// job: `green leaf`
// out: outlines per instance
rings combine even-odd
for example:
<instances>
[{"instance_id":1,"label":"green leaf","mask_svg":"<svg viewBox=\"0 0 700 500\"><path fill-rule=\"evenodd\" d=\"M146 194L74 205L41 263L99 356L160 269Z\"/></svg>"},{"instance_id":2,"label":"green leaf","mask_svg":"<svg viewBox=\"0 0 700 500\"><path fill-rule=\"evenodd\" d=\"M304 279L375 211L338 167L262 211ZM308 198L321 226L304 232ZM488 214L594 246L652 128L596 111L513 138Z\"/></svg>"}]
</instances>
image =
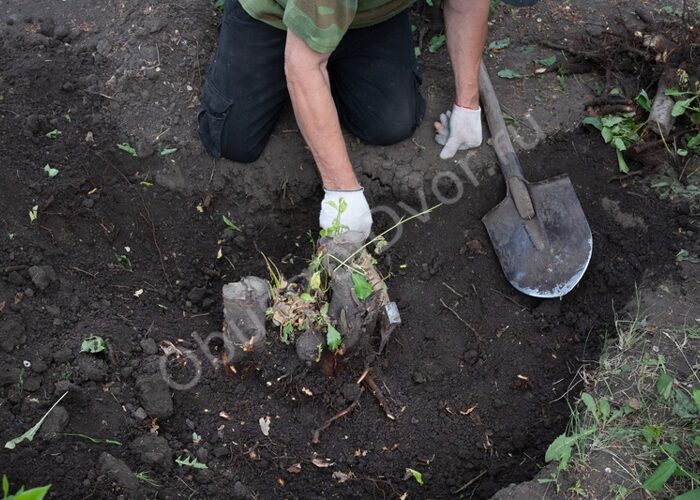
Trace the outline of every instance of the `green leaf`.
<instances>
[{"instance_id":1,"label":"green leaf","mask_svg":"<svg viewBox=\"0 0 700 500\"><path fill-rule=\"evenodd\" d=\"M629 172L629 168L625 160L624 159L622 152L620 150L616 149L616 153L617 157L618 165L619 170L624 173L628 173Z\"/></svg>"},{"instance_id":2,"label":"green leaf","mask_svg":"<svg viewBox=\"0 0 700 500\"><path fill-rule=\"evenodd\" d=\"M241 232L240 228L229 219L226 215L222 215L222 219L225 225L230 229Z\"/></svg>"},{"instance_id":3,"label":"green leaf","mask_svg":"<svg viewBox=\"0 0 700 500\"><path fill-rule=\"evenodd\" d=\"M99 336L92 336L82 341L80 352L86 352L94 354L106 351L106 344L103 338Z\"/></svg>"},{"instance_id":4,"label":"green leaf","mask_svg":"<svg viewBox=\"0 0 700 500\"><path fill-rule=\"evenodd\" d=\"M698 412L694 402L685 392L679 389L674 390L675 400L673 407L674 414L680 418L686 420L691 420L695 418Z\"/></svg>"},{"instance_id":5,"label":"green leaf","mask_svg":"<svg viewBox=\"0 0 700 500\"><path fill-rule=\"evenodd\" d=\"M673 457L677 454L680 453L681 449L676 443L664 443L661 445L661 449L668 455L672 457Z\"/></svg>"},{"instance_id":6,"label":"green leaf","mask_svg":"<svg viewBox=\"0 0 700 500\"><path fill-rule=\"evenodd\" d=\"M293 324L289 322L283 325L281 339L284 343L288 343L289 339L289 336L293 333L294 329Z\"/></svg>"},{"instance_id":7,"label":"green leaf","mask_svg":"<svg viewBox=\"0 0 700 500\"><path fill-rule=\"evenodd\" d=\"M675 497L674 500L700 500L700 488L696 488L694 489L689 491Z\"/></svg>"},{"instance_id":8,"label":"green leaf","mask_svg":"<svg viewBox=\"0 0 700 500\"><path fill-rule=\"evenodd\" d=\"M700 389L694 389L693 392L693 399L695 403L697 409L700 411Z\"/></svg>"},{"instance_id":9,"label":"green leaf","mask_svg":"<svg viewBox=\"0 0 700 500\"><path fill-rule=\"evenodd\" d=\"M609 116L604 116L602 119L602 123L604 127L609 127L611 128L623 122L624 121L624 117L617 115L607 115Z\"/></svg>"},{"instance_id":10,"label":"green leaf","mask_svg":"<svg viewBox=\"0 0 700 500\"><path fill-rule=\"evenodd\" d=\"M613 142L614 147L619 151L624 151L626 150L626 146L622 138L618 137L615 137L612 142Z\"/></svg>"},{"instance_id":11,"label":"green leaf","mask_svg":"<svg viewBox=\"0 0 700 500\"><path fill-rule=\"evenodd\" d=\"M672 88L668 88L664 91L665 95L677 97L675 96L681 96L690 94L693 92L687 92L677 90L679 89Z\"/></svg>"},{"instance_id":12,"label":"green leaf","mask_svg":"<svg viewBox=\"0 0 700 500\"><path fill-rule=\"evenodd\" d=\"M610 415L610 410L611 410L609 402L605 399L600 399L599 404L598 404L601 416L603 420L607 420Z\"/></svg>"},{"instance_id":13,"label":"green leaf","mask_svg":"<svg viewBox=\"0 0 700 500\"><path fill-rule=\"evenodd\" d=\"M309 290L319 290L321 287L321 271L316 271L316 272L312 274L310 279L309 280Z\"/></svg>"},{"instance_id":14,"label":"green leaf","mask_svg":"<svg viewBox=\"0 0 700 500\"><path fill-rule=\"evenodd\" d=\"M677 155L683 157L687 156L688 154L688 150L681 148L680 148L676 150Z\"/></svg>"},{"instance_id":15,"label":"green leaf","mask_svg":"<svg viewBox=\"0 0 700 500\"><path fill-rule=\"evenodd\" d=\"M654 473L645 480L642 486L645 489L649 491L659 491L663 488L667 481L675 471L678 465L674 459L670 458L661 463L654 472Z\"/></svg>"},{"instance_id":16,"label":"green leaf","mask_svg":"<svg viewBox=\"0 0 700 500\"><path fill-rule=\"evenodd\" d=\"M642 429L642 433L645 439L649 444L657 442L660 440L662 433L662 427L654 425L647 425Z\"/></svg>"},{"instance_id":17,"label":"green leaf","mask_svg":"<svg viewBox=\"0 0 700 500\"><path fill-rule=\"evenodd\" d=\"M178 456L175 461L179 466L185 466L197 469L208 469L207 465L198 461L195 457L189 457L183 458L180 456Z\"/></svg>"},{"instance_id":18,"label":"green leaf","mask_svg":"<svg viewBox=\"0 0 700 500\"><path fill-rule=\"evenodd\" d=\"M305 301L308 302L312 303L316 301L315 300L313 296L306 292L304 292L300 294L300 298Z\"/></svg>"},{"instance_id":19,"label":"green leaf","mask_svg":"<svg viewBox=\"0 0 700 500\"><path fill-rule=\"evenodd\" d=\"M564 469L568 463L572 452L572 446L577 440L577 436L567 436L566 434L562 434L553 441L548 448L545 455L545 461L548 463L554 460L559 462L560 469Z\"/></svg>"},{"instance_id":20,"label":"green leaf","mask_svg":"<svg viewBox=\"0 0 700 500\"><path fill-rule=\"evenodd\" d=\"M548 56L550 57L539 59L535 59L534 62L540 66L549 67L555 64L557 60L557 56L555 55Z\"/></svg>"},{"instance_id":21,"label":"green leaf","mask_svg":"<svg viewBox=\"0 0 700 500\"><path fill-rule=\"evenodd\" d=\"M47 173L50 178L52 178L59 174L59 170L55 168L49 167L51 166L47 163L43 168L43 170Z\"/></svg>"},{"instance_id":22,"label":"green leaf","mask_svg":"<svg viewBox=\"0 0 700 500\"><path fill-rule=\"evenodd\" d=\"M226 2L226 0L216 0L214 4L214 6L217 10L222 11L224 10Z\"/></svg>"},{"instance_id":23,"label":"green leaf","mask_svg":"<svg viewBox=\"0 0 700 500\"><path fill-rule=\"evenodd\" d=\"M677 253L675 257L676 262L682 262L686 261L695 264L700 263L700 258L697 257L691 254L685 249L680 249Z\"/></svg>"},{"instance_id":24,"label":"green leaf","mask_svg":"<svg viewBox=\"0 0 700 500\"><path fill-rule=\"evenodd\" d=\"M699 133L695 136L690 138L687 142L687 147L690 149L694 149L700 147L700 133Z\"/></svg>"},{"instance_id":25,"label":"green leaf","mask_svg":"<svg viewBox=\"0 0 700 500\"><path fill-rule=\"evenodd\" d=\"M683 115L692 102L696 99L696 95L687 99L681 100L676 102L673 107L671 113L673 117L677 117Z\"/></svg>"},{"instance_id":26,"label":"green leaf","mask_svg":"<svg viewBox=\"0 0 700 500\"><path fill-rule=\"evenodd\" d=\"M588 412L591 413L597 420L597 415L598 411L597 406L594 399L590 394L586 392L582 392L580 398L584 404Z\"/></svg>"},{"instance_id":27,"label":"green leaf","mask_svg":"<svg viewBox=\"0 0 700 500\"><path fill-rule=\"evenodd\" d=\"M2 482L3 494L3 498L5 498L9 496L9 481L6 475L4 474L3 473Z\"/></svg>"},{"instance_id":28,"label":"green leaf","mask_svg":"<svg viewBox=\"0 0 700 500\"><path fill-rule=\"evenodd\" d=\"M642 89L635 99L635 102L646 111L649 112L651 108L651 101L646 91L647 90Z\"/></svg>"},{"instance_id":29,"label":"green leaf","mask_svg":"<svg viewBox=\"0 0 700 500\"><path fill-rule=\"evenodd\" d=\"M411 468L407 468L406 470L407 474L410 474L417 483L422 486L424 485L424 481L422 475L422 473L416 470Z\"/></svg>"},{"instance_id":30,"label":"green leaf","mask_svg":"<svg viewBox=\"0 0 700 500\"><path fill-rule=\"evenodd\" d=\"M606 144L612 142L610 141L614 138L613 137L612 129L608 127L603 127L601 131L601 135L603 138Z\"/></svg>"},{"instance_id":31,"label":"green leaf","mask_svg":"<svg viewBox=\"0 0 700 500\"><path fill-rule=\"evenodd\" d=\"M363 300L367 299L371 295L373 291L372 287L365 277L362 274L355 272L352 273L353 288L358 299Z\"/></svg>"},{"instance_id":32,"label":"green leaf","mask_svg":"<svg viewBox=\"0 0 700 500\"><path fill-rule=\"evenodd\" d=\"M342 343L342 338L340 332L328 322L327 327L326 341L329 348L334 351L338 349Z\"/></svg>"},{"instance_id":33,"label":"green leaf","mask_svg":"<svg viewBox=\"0 0 700 500\"><path fill-rule=\"evenodd\" d=\"M661 373L657 379L656 388L659 395L665 400L666 400L670 397L672 388L673 381L673 377L666 373Z\"/></svg>"},{"instance_id":34,"label":"green leaf","mask_svg":"<svg viewBox=\"0 0 700 500\"><path fill-rule=\"evenodd\" d=\"M429 40L428 48L429 52L434 53L438 51L445 43L446 37L443 33L440 35L434 36Z\"/></svg>"},{"instance_id":35,"label":"green leaf","mask_svg":"<svg viewBox=\"0 0 700 500\"><path fill-rule=\"evenodd\" d=\"M586 125L590 125L602 132L603 126L600 117L596 116L587 116L589 117L585 117L582 121L582 124Z\"/></svg>"},{"instance_id":36,"label":"green leaf","mask_svg":"<svg viewBox=\"0 0 700 500\"><path fill-rule=\"evenodd\" d=\"M47 485L40 487L34 488L30 490L19 492L13 496L9 497L8 500L42 500L46 495L51 486L52 485Z\"/></svg>"},{"instance_id":37,"label":"green leaf","mask_svg":"<svg viewBox=\"0 0 700 500\"><path fill-rule=\"evenodd\" d=\"M119 143L118 145L117 143L117 148L125 152L133 157L137 157L138 156L136 150L131 146L127 143Z\"/></svg>"},{"instance_id":38,"label":"green leaf","mask_svg":"<svg viewBox=\"0 0 700 500\"><path fill-rule=\"evenodd\" d=\"M60 130L56 129L53 130L45 134L46 137L51 139L55 139L59 137L62 133Z\"/></svg>"},{"instance_id":39,"label":"green leaf","mask_svg":"<svg viewBox=\"0 0 700 500\"><path fill-rule=\"evenodd\" d=\"M26 440L28 441L32 441L41 426L47 417L51 412L58 404L69 392L65 392L51 407L33 427L20 436L12 439L5 443L5 448L13 450L16 446L16 445Z\"/></svg>"},{"instance_id":40,"label":"green leaf","mask_svg":"<svg viewBox=\"0 0 700 500\"><path fill-rule=\"evenodd\" d=\"M518 79L523 78L523 75L518 72L511 69L505 69L498 71L497 75L501 78L508 79Z\"/></svg>"},{"instance_id":41,"label":"green leaf","mask_svg":"<svg viewBox=\"0 0 700 500\"><path fill-rule=\"evenodd\" d=\"M502 39L494 41L490 43L489 42L488 49L491 50L501 50L506 48L510 46L512 40L508 37Z\"/></svg>"},{"instance_id":42,"label":"green leaf","mask_svg":"<svg viewBox=\"0 0 700 500\"><path fill-rule=\"evenodd\" d=\"M170 148L166 148L161 151L160 151L159 155L162 157L170 155L174 153L179 149L172 147Z\"/></svg>"}]
</instances>

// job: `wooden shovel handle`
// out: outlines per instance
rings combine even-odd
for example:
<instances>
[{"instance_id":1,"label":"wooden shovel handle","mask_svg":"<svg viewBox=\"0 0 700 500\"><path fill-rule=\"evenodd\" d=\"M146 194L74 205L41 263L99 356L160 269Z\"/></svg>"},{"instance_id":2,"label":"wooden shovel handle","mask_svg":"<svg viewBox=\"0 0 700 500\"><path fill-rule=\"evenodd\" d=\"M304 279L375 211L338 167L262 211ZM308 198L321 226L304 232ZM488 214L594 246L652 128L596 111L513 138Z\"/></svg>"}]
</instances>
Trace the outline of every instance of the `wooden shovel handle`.
<instances>
[{"instance_id":1,"label":"wooden shovel handle","mask_svg":"<svg viewBox=\"0 0 700 500\"><path fill-rule=\"evenodd\" d=\"M492 139L493 147L497 155L503 175L507 178L514 176L523 177L522 169L516 156L514 148L510 139L506 124L503 118L501 108L493 86L489 77L485 64L482 59L480 67L479 84L480 100L485 113L489 129Z\"/></svg>"},{"instance_id":2,"label":"wooden shovel handle","mask_svg":"<svg viewBox=\"0 0 700 500\"><path fill-rule=\"evenodd\" d=\"M521 217L527 220L532 219L535 215L534 207L528 191L521 167L510 138L497 97L486 68L482 59L480 66L479 87L481 103L485 113L492 140L492 144L498 158L501 170L505 178L508 189L508 193L512 198Z\"/></svg>"}]
</instances>

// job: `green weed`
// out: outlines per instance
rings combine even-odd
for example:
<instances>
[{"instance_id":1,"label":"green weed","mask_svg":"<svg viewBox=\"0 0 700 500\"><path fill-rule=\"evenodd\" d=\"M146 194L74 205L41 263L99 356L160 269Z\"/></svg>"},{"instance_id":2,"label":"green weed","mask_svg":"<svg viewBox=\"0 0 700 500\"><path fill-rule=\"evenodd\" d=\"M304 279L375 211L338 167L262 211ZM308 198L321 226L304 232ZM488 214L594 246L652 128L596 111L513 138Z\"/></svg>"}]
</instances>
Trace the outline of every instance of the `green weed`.
<instances>
[{"instance_id":1,"label":"green weed","mask_svg":"<svg viewBox=\"0 0 700 500\"><path fill-rule=\"evenodd\" d=\"M161 485L156 482L150 475L151 474L147 471L140 471L136 473L135 472L135 477L141 481L145 482L146 483L152 487L157 488L161 487Z\"/></svg>"},{"instance_id":2,"label":"green weed","mask_svg":"<svg viewBox=\"0 0 700 500\"><path fill-rule=\"evenodd\" d=\"M207 465L198 461L195 457L187 457L183 458L182 456L178 456L175 461L179 466L184 466L196 469L208 469Z\"/></svg>"},{"instance_id":3,"label":"green weed","mask_svg":"<svg viewBox=\"0 0 700 500\"><path fill-rule=\"evenodd\" d=\"M2 482L2 488L3 500L42 500L47 494L52 485L48 485L42 486L28 490L25 490L23 486L14 494L10 494L10 485L7 476L3 473Z\"/></svg>"}]
</instances>

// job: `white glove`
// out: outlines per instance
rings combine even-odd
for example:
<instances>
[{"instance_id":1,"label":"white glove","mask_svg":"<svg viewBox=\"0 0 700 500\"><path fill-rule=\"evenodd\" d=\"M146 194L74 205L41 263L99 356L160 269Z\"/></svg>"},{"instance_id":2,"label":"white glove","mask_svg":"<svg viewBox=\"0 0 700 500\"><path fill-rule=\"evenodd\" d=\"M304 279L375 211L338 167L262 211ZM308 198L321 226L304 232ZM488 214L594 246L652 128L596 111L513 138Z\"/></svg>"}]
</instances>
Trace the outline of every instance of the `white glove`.
<instances>
[{"instance_id":1,"label":"white glove","mask_svg":"<svg viewBox=\"0 0 700 500\"><path fill-rule=\"evenodd\" d=\"M321 206L319 221L321 228L330 232L325 236L334 236L349 231L355 231L361 233L365 239L369 236L373 222L369 206L363 192L363 188L353 191L336 191L324 189L325 193Z\"/></svg>"},{"instance_id":2,"label":"white glove","mask_svg":"<svg viewBox=\"0 0 700 500\"><path fill-rule=\"evenodd\" d=\"M440 154L440 159L448 159L453 157L458 150L463 150L478 147L482 142L481 108L475 110L462 107L454 103L452 110L440 115L440 122L435 123L436 132L435 139L437 143L444 146Z\"/></svg>"}]
</instances>

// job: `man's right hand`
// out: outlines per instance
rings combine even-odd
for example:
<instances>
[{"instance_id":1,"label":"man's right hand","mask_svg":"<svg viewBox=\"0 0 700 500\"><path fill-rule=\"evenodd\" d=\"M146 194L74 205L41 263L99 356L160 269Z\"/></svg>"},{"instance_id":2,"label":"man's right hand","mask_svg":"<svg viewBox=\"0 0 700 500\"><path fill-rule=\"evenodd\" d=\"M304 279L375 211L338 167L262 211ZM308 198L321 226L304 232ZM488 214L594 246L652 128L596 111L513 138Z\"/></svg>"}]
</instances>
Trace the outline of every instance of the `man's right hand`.
<instances>
[{"instance_id":1,"label":"man's right hand","mask_svg":"<svg viewBox=\"0 0 700 500\"><path fill-rule=\"evenodd\" d=\"M448 111L440 115L440 121L434 124L436 131L435 139L438 144L444 146L440 154L440 159L448 159L453 157L458 150L468 149L478 147L482 142L482 133L481 112L480 108L474 109L467 108L454 104L452 111Z\"/></svg>"},{"instance_id":2,"label":"man's right hand","mask_svg":"<svg viewBox=\"0 0 700 500\"><path fill-rule=\"evenodd\" d=\"M347 191L337 191L325 189L325 195L322 202L319 220L322 229L330 231L332 236L348 231L360 232L365 240L370 235L372 226L372 218L371 211L363 192L363 187L357 190Z\"/></svg>"}]
</instances>

